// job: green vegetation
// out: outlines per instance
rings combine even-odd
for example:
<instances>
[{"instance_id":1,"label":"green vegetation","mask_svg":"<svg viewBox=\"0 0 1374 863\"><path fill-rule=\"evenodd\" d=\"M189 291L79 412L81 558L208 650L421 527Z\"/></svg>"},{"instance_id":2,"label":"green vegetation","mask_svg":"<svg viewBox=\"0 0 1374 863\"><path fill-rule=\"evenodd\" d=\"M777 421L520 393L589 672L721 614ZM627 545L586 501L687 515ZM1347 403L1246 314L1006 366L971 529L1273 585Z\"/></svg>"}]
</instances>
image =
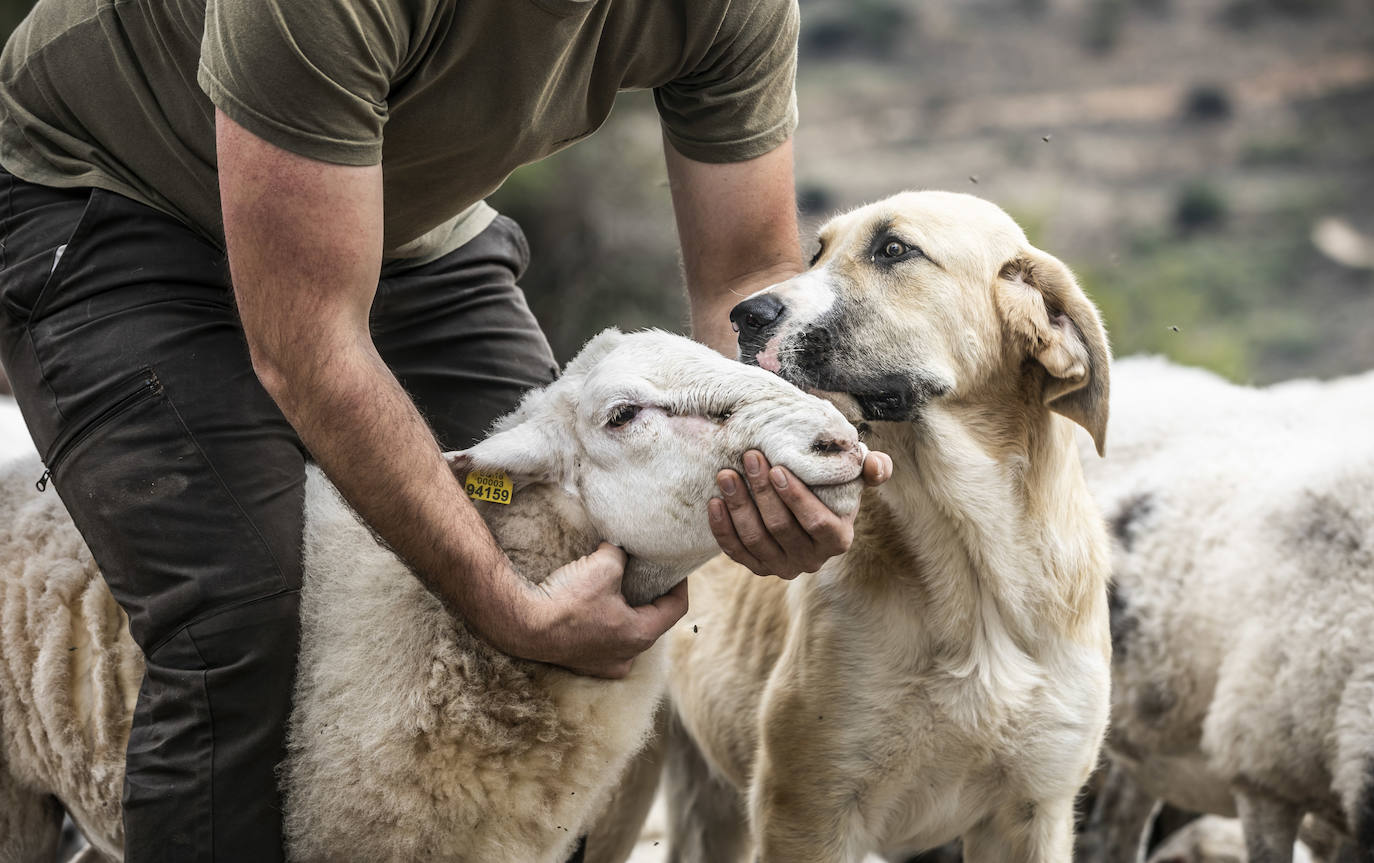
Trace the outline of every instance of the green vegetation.
<instances>
[{"instance_id":1,"label":"green vegetation","mask_svg":"<svg viewBox=\"0 0 1374 863\"><path fill-rule=\"evenodd\" d=\"M1309 138L1296 134L1278 135L1249 140L1243 146L1239 157L1241 165L1248 167L1277 167L1296 166L1311 162L1314 156L1312 143Z\"/></svg>"},{"instance_id":2,"label":"green vegetation","mask_svg":"<svg viewBox=\"0 0 1374 863\"><path fill-rule=\"evenodd\" d=\"M1280 209L1258 215L1235 231L1196 233L1181 237L1163 225L1138 229L1129 238L1121 258L1082 264L1077 269L1080 280L1101 308L1118 357L1138 353L1163 353L1178 361L1207 367L1238 381L1275 378L1272 369L1308 368L1322 345L1323 334L1313 307L1326 298L1293 289L1320 262L1303 229L1322 208L1315 202L1291 202ZM1211 186L1202 199L1221 200L1221 193Z\"/></svg>"},{"instance_id":3,"label":"green vegetation","mask_svg":"<svg viewBox=\"0 0 1374 863\"><path fill-rule=\"evenodd\" d=\"M1229 211L1225 198L1217 187L1207 181L1192 181L1183 186L1179 192L1174 206L1173 221L1175 226L1182 235L1189 235L1205 229L1218 227L1226 221Z\"/></svg>"}]
</instances>

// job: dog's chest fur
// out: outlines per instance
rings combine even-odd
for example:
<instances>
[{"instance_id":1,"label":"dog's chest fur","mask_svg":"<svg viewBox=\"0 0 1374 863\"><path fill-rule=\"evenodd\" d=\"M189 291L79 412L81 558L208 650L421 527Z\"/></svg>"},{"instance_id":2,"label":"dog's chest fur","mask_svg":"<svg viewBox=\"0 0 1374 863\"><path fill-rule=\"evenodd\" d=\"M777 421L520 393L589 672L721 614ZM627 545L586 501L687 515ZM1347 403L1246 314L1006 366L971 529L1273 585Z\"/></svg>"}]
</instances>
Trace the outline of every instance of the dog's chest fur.
<instances>
[{"instance_id":1,"label":"dog's chest fur","mask_svg":"<svg viewBox=\"0 0 1374 863\"><path fill-rule=\"evenodd\" d=\"M971 628L983 635L980 647L944 641L945 628L929 618L933 610L917 560L903 549L869 538L860 551L821 573L810 590L803 586L794 602L799 621L810 633L808 652L827 655L822 664L845 672L819 687L811 683L793 698L808 698L806 708L796 701L786 710L804 723L816 707L816 735L836 734L828 753L836 774L847 776L866 797L864 831L889 850L930 847L958 837L991 812L1033 806L1039 800L1071 794L1085 780L1105 724L1104 697L1110 680L1107 660L1099 646L1051 638L1032 645L1018 644L1005 626L986 618ZM815 736L795 735L796 750L780 757L803 758L817 746ZM829 713L842 727L826 731L822 718ZM855 582L885 572L890 577L859 586Z\"/></svg>"},{"instance_id":2,"label":"dog's chest fur","mask_svg":"<svg viewBox=\"0 0 1374 863\"><path fill-rule=\"evenodd\" d=\"M1068 580L1052 571L1074 559L1100 588L1105 571L1105 535L1055 535L1051 543L1021 540L1038 530L1022 510L992 514L984 523L923 496L915 464L898 465L895 480L865 498L852 551L785 587L720 567L693 585L692 635L679 630L674 662L681 672L670 683L684 723L714 770L744 790L768 772L767 786L803 791L820 810L852 812L849 834L865 837L864 845L894 852L938 846L991 817L1012 820L1050 801L1070 799L1090 772L1106 722L1109 673L1105 592L1056 593ZM1087 499L1076 476L1069 497ZM1055 544L1070 551L1043 552Z\"/></svg>"}]
</instances>

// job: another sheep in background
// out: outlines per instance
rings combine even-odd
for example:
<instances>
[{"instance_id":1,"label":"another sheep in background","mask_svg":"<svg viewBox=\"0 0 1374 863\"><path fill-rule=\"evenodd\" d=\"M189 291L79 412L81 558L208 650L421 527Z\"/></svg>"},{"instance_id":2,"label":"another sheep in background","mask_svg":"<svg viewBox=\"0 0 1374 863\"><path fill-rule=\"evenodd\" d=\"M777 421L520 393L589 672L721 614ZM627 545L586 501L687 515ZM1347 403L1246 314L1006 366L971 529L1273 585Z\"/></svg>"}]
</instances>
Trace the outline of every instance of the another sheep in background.
<instances>
[{"instance_id":1,"label":"another sheep in background","mask_svg":"<svg viewBox=\"0 0 1374 863\"><path fill-rule=\"evenodd\" d=\"M1374 491L1374 373L1327 383L1300 381L1262 389L1234 386L1208 373L1153 359L1131 359L1113 366L1114 447L1102 462L1091 456L1092 442L1082 438L1085 475L1114 532L1112 609L1113 707L1108 746L1115 774L1101 796L1095 825L1102 861L1135 861L1136 843L1156 797L1192 811L1241 816L1251 863L1288 863L1303 813L1310 813L1347 834L1365 860L1374 860Z\"/></svg>"}]
</instances>

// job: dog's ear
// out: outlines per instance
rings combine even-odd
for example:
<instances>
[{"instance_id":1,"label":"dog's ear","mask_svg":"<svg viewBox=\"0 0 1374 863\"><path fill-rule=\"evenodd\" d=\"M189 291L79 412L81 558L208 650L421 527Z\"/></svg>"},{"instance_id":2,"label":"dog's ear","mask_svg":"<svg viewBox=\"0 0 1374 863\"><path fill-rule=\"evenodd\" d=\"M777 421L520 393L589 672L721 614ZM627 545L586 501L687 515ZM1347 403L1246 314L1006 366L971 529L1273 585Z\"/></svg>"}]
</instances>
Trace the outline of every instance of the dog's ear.
<instances>
[{"instance_id":1,"label":"dog's ear","mask_svg":"<svg viewBox=\"0 0 1374 863\"><path fill-rule=\"evenodd\" d=\"M1091 434L1099 455L1104 455L1108 408L1110 361L1108 340L1097 310L1079 287L1070 270L1056 258L1036 249L1028 248L1002 266L996 288L997 306L1013 337L1046 372L1042 402L1082 426Z\"/></svg>"}]
</instances>

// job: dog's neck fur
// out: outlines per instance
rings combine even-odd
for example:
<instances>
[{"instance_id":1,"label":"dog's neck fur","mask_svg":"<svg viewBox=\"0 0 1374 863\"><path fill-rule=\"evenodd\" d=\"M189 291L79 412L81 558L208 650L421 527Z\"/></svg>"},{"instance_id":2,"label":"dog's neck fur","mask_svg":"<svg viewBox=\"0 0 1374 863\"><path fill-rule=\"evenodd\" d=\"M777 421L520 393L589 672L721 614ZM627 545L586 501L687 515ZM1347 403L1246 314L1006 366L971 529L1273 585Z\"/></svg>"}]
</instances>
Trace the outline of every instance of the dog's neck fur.
<instances>
[{"instance_id":1,"label":"dog's neck fur","mask_svg":"<svg viewBox=\"0 0 1374 863\"><path fill-rule=\"evenodd\" d=\"M900 599L915 611L928 655L947 673L1006 688L1028 680L1026 663L1043 658L1053 642L1069 639L1088 645L1096 644L1095 628L1105 613L1105 584L1108 562L1096 549L1105 547L1101 521L1082 480L1071 424L1028 399L1011 411L986 407L1009 402L985 399L978 404L933 404L916 423L874 425L873 447L891 453L895 463L892 481L871 491L860 512L855 546L842 565L846 573L868 573L892 580L879 589L899 591ZM867 549L900 549L905 561L871 561L862 559ZM935 560L926 555L929 548L959 548L960 556Z\"/></svg>"},{"instance_id":2,"label":"dog's neck fur","mask_svg":"<svg viewBox=\"0 0 1374 863\"><path fill-rule=\"evenodd\" d=\"M551 484L536 484L518 490L507 505L475 500L477 509L498 543L519 573L531 583L540 584L556 569L595 550L601 537L583 507L563 490ZM630 604L637 605L649 602L665 593L708 557L683 565L668 565L632 556L627 562L622 584L622 593Z\"/></svg>"}]
</instances>

